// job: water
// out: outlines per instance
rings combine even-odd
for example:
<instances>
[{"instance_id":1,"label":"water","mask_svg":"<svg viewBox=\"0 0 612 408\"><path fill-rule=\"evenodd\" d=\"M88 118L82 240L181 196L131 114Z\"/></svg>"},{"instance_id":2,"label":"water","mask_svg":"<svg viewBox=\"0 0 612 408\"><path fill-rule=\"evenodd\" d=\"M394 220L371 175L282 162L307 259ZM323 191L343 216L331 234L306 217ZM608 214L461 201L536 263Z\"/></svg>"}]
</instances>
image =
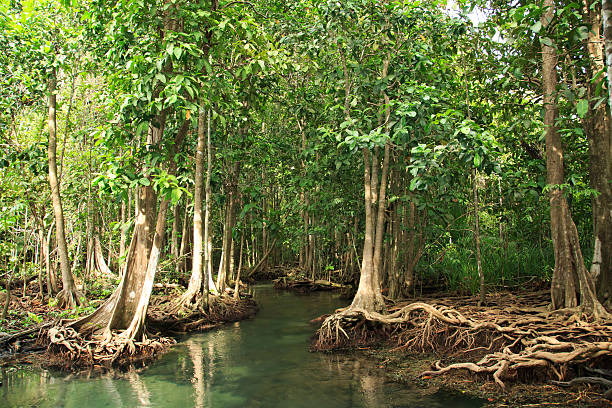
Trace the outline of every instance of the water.
<instances>
[{"instance_id":1,"label":"water","mask_svg":"<svg viewBox=\"0 0 612 408\"><path fill-rule=\"evenodd\" d=\"M366 358L349 355L311 353L307 352L308 340L314 329L309 320L343 305L336 295L328 293L317 293L307 296L299 296L286 292L278 292L268 285L255 287L255 297L262 308L255 319L232 324L218 330L186 337L168 353L145 369L126 373L111 373L90 378L30 369L2 369L3 385L0 389L0 407L86 407L90 408L113 407L282 407L286 408L365 407L420 407L469 408L482 406L480 402L456 395L440 392L433 393L388 381L385 377L384 371Z\"/></svg>"}]
</instances>

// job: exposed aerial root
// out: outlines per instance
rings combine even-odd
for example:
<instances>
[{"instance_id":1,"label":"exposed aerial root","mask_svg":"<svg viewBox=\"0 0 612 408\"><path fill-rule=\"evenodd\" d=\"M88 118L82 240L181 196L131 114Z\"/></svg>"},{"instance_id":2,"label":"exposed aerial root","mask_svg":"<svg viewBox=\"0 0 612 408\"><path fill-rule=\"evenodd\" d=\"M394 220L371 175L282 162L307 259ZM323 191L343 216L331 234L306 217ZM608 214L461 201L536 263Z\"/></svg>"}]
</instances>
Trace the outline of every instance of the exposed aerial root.
<instances>
[{"instance_id":1,"label":"exposed aerial root","mask_svg":"<svg viewBox=\"0 0 612 408\"><path fill-rule=\"evenodd\" d=\"M74 309L78 306L82 306L81 295L76 291L67 291L66 289L62 289L56 296L57 302L58 307L64 309Z\"/></svg>"},{"instance_id":2,"label":"exposed aerial root","mask_svg":"<svg viewBox=\"0 0 612 408\"><path fill-rule=\"evenodd\" d=\"M354 308L342 310L326 318L314 339L313 348L317 350L327 350L343 347L361 345L385 338L396 343L396 350L407 350L419 352L436 352L459 362L444 365L439 360L430 371L423 372L421 376L432 376L444 374L454 370L466 370L473 373L488 375L503 389L506 381L525 379L536 373L539 379L553 379L561 381L574 375L569 369L578 365L604 366L612 360L612 321L595 320L571 310L550 312L542 305L522 307L509 300L485 309L466 304L453 308L439 302L417 302L397 308L387 315Z\"/></svg>"},{"instance_id":3,"label":"exposed aerial root","mask_svg":"<svg viewBox=\"0 0 612 408\"><path fill-rule=\"evenodd\" d=\"M210 296L208 306L204 305L200 300L195 303L184 303L177 312L168 312L175 310L176 304L172 302L160 302L156 300L155 304L149 308L148 321L149 326L164 333L175 334L181 334L191 332L208 330L226 322L232 322L242 320L253 316L257 310L257 305L253 300L248 298L238 299L226 296Z\"/></svg>"},{"instance_id":4,"label":"exposed aerial root","mask_svg":"<svg viewBox=\"0 0 612 408\"><path fill-rule=\"evenodd\" d=\"M100 336L83 336L69 326L58 324L39 334L39 342L47 346L47 365L56 368L70 370L99 366L106 367L122 367L152 360L176 342L173 338L166 336L206 330L217 326L224 322L237 321L254 315L257 309L255 302L250 299L235 299L227 297L212 297L208 309L200 303L183 308L182 315L168 314L168 297L151 302L147 316L147 328L159 334L155 336L149 335L137 336L141 341L135 340L134 334L128 330L121 332L105 332Z\"/></svg>"},{"instance_id":5,"label":"exposed aerial root","mask_svg":"<svg viewBox=\"0 0 612 408\"><path fill-rule=\"evenodd\" d=\"M105 339L96 339L86 340L71 327L55 326L48 330L45 337L41 340L48 343L47 353L50 358L50 365L65 369L73 369L98 365L110 367L115 366L121 366L154 358L171 345L175 343L175 339L163 337L151 338L143 336L142 342L127 338L119 333L112 333L110 337Z\"/></svg>"}]
</instances>

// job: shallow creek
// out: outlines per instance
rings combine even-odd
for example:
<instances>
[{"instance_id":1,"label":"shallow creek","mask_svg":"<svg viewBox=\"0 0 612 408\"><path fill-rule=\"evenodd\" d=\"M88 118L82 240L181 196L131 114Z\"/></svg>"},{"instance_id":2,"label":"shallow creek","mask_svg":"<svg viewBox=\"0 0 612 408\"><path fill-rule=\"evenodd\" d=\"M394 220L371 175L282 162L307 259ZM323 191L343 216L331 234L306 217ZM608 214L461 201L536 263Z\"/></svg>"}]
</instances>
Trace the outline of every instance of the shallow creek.
<instances>
[{"instance_id":1,"label":"shallow creek","mask_svg":"<svg viewBox=\"0 0 612 408\"><path fill-rule=\"evenodd\" d=\"M420 407L469 408L481 406L481 402L458 395L442 392L429 393L425 390L388 381L383 370L362 355L308 353L308 341L315 328L307 322L313 318L345 305L336 295L322 292L301 296L275 290L269 285L257 285L254 296L261 308L255 319L227 325L217 330L183 337L172 350L143 370L92 376L77 376L28 368L2 368L2 385L0 389L0 407L221 407L302 407L313 408L336 407Z\"/></svg>"}]
</instances>

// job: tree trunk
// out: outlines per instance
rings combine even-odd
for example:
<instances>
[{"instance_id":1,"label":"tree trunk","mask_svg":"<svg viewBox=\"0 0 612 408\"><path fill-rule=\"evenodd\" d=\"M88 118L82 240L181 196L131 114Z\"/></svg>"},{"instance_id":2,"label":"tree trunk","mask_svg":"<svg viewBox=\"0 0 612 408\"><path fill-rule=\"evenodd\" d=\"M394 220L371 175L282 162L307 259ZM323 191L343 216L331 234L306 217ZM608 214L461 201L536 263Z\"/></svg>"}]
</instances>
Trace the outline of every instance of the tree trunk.
<instances>
[{"instance_id":1,"label":"tree trunk","mask_svg":"<svg viewBox=\"0 0 612 408\"><path fill-rule=\"evenodd\" d=\"M120 237L119 256L121 260L120 269L124 262L126 242L127 230L126 226L127 222L127 206L125 201L122 201L121 206L121 233Z\"/></svg>"},{"instance_id":2,"label":"tree trunk","mask_svg":"<svg viewBox=\"0 0 612 408\"><path fill-rule=\"evenodd\" d=\"M171 235L171 255L172 259L176 261L179 255L178 231L180 227L180 201L175 204L173 211L173 221Z\"/></svg>"},{"instance_id":3,"label":"tree trunk","mask_svg":"<svg viewBox=\"0 0 612 408\"><path fill-rule=\"evenodd\" d=\"M239 254L239 261L238 266L235 283L234 294L234 299L239 299L240 297L239 293L240 287L240 277L242 268L243 258L243 252L245 240L244 234L245 236L244 230L241 234L241 240Z\"/></svg>"},{"instance_id":4,"label":"tree trunk","mask_svg":"<svg viewBox=\"0 0 612 408\"><path fill-rule=\"evenodd\" d=\"M607 180L612 180L612 146L610 122L608 117L606 133L600 135L594 146L599 160L597 166L608 172L600 172L600 177L597 188L600 192L600 201L596 202L597 210L597 219L595 233L601 244L601 262L598 281L598 294L601 301L612 307L612 200L611 187L609 183L605 183L604 174ZM603 110L607 114L612 105L612 0L602 0L602 9L604 36L605 56L607 71L608 105L607 110L604 103L600 105L599 110Z\"/></svg>"},{"instance_id":5,"label":"tree trunk","mask_svg":"<svg viewBox=\"0 0 612 408\"><path fill-rule=\"evenodd\" d=\"M478 174L476 169L472 169L472 177L474 208L474 236L477 265L477 271L480 284L480 291L479 306L485 305L486 301L486 296L485 281L482 266L480 246L480 231L479 206L478 181Z\"/></svg>"},{"instance_id":6,"label":"tree trunk","mask_svg":"<svg viewBox=\"0 0 612 408\"><path fill-rule=\"evenodd\" d=\"M49 180L55 221L56 229L56 238L59 255L63 286L62 290L58 295L59 305L66 308L75 309L81 302L79 298L70 268L65 233L64 219L57 173L57 159L56 155L57 141L56 102L56 87L57 81L55 68L53 69L48 87L48 125L49 137L48 150Z\"/></svg>"},{"instance_id":7,"label":"tree trunk","mask_svg":"<svg viewBox=\"0 0 612 408\"><path fill-rule=\"evenodd\" d=\"M47 233L46 239L43 245L44 254L46 266L46 276L47 290L49 298L56 294L59 290L56 279L55 274L55 270L51 262L51 251L50 247L51 243L51 238L55 223L54 219Z\"/></svg>"},{"instance_id":8,"label":"tree trunk","mask_svg":"<svg viewBox=\"0 0 612 408\"><path fill-rule=\"evenodd\" d=\"M79 320L72 324L80 333L102 332L105 339L110 339L117 331L120 338L130 340L143 337L145 329L145 320L166 228L166 216L169 203L167 198L162 199L157 215L155 213L157 197L151 185L139 187L138 202L138 214L135 221L134 231L127 255L125 272L119 285L111 297L91 315ZM162 112L154 122L160 125L156 127L151 123L147 142L148 146L155 146L161 143L165 120L165 116ZM189 121L185 121L178 130L176 135L173 149L177 149L181 145L189 127ZM168 174L174 174L176 169L175 163L171 159Z\"/></svg>"},{"instance_id":9,"label":"tree trunk","mask_svg":"<svg viewBox=\"0 0 612 408\"><path fill-rule=\"evenodd\" d=\"M591 313L597 317L607 314L596 297L594 278L586 270L581 250L576 227L572 219L567 202L560 187L564 182L563 154L561 140L556 128L557 109L556 100L557 77L556 73L557 59L555 44L548 45L542 42L542 76L544 111L544 122L546 129L547 183L551 186L549 196L550 203L551 229L555 258L555 265L551 288L552 309L578 306L579 300L586 312ZM547 32L550 24L555 14L554 0L544 0L544 5L545 10L541 18L543 33Z\"/></svg>"},{"instance_id":10,"label":"tree trunk","mask_svg":"<svg viewBox=\"0 0 612 408\"><path fill-rule=\"evenodd\" d=\"M192 266L192 271L187 290L180 299L180 304L190 303L199 295L202 288L203 233L202 224L202 213L203 183L204 151L206 142L205 139L206 135L205 130L205 112L201 108L198 118L198 133L196 159L194 202L193 229L193 243Z\"/></svg>"},{"instance_id":11,"label":"tree trunk","mask_svg":"<svg viewBox=\"0 0 612 408\"><path fill-rule=\"evenodd\" d=\"M208 296L210 292L216 294L217 292L212 276L212 235L210 231L210 217L212 197L211 181L211 177L213 169L212 164L212 158L211 125L211 112L209 108L207 118L207 166L205 190L206 195L205 200L204 237L204 241L206 244L206 248L204 253L206 268L206 275L203 280L206 305L208 305Z\"/></svg>"},{"instance_id":12,"label":"tree trunk","mask_svg":"<svg viewBox=\"0 0 612 408\"><path fill-rule=\"evenodd\" d=\"M189 214L186 212L187 208L185 205L185 212L181 232L181 243L179 248L178 259L176 266L176 270L177 274L182 273L186 270L186 260L187 242L188 232L187 234L188 226L188 222Z\"/></svg>"},{"instance_id":13,"label":"tree trunk","mask_svg":"<svg viewBox=\"0 0 612 408\"><path fill-rule=\"evenodd\" d=\"M387 178L390 158L390 141L387 141L385 145L382 171L378 197L378 212L376 221L374 250L373 255L373 266L378 282L382 282L381 259L383 239L385 226L384 225L384 218L387 207L386 192Z\"/></svg>"},{"instance_id":14,"label":"tree trunk","mask_svg":"<svg viewBox=\"0 0 612 408\"><path fill-rule=\"evenodd\" d=\"M373 198L372 193L372 184L371 167L376 167L378 163L370 165L370 153L368 149L362 148L364 164L364 184L365 222L366 226L362 260L361 273L357 292L350 307L353 308L361 308L370 311L382 311L385 307L383 298L380 289L380 284L373 265L374 223L374 219L372 202Z\"/></svg>"},{"instance_id":15,"label":"tree trunk","mask_svg":"<svg viewBox=\"0 0 612 408\"><path fill-rule=\"evenodd\" d=\"M229 213L229 200L231 200L228 193L226 193L227 196L224 208L223 230L222 235L222 244L221 255L219 261L217 277L216 286L220 293L223 294L225 287L226 276L225 275L226 267L225 269L226 260L226 256L229 251L228 246L227 234L229 218L228 211Z\"/></svg>"}]
</instances>

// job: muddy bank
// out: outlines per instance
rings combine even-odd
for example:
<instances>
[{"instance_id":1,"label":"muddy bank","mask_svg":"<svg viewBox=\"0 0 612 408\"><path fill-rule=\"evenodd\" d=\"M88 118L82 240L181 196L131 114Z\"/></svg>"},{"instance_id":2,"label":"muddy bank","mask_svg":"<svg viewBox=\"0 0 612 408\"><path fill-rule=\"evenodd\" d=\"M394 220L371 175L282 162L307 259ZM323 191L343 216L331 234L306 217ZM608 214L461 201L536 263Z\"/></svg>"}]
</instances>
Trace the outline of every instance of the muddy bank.
<instances>
[{"instance_id":1,"label":"muddy bank","mask_svg":"<svg viewBox=\"0 0 612 408\"><path fill-rule=\"evenodd\" d=\"M346 349L367 350L400 380L412 382L417 381L425 387L446 387L484 397L496 406L527 406L535 403L559 406L610 406L604 395L609 398L612 373L612 325L607 321L595 321L577 311L548 312L548 292L528 293L499 293L488 296L486 307L478 307L478 298L463 296L446 296L442 298L422 298L399 304L388 304L386 314L380 314L358 309L345 309L323 319L323 323L313 339L312 349L316 351ZM593 378L604 385L583 384L563 389L552 383L586 377Z\"/></svg>"},{"instance_id":2,"label":"muddy bank","mask_svg":"<svg viewBox=\"0 0 612 408\"><path fill-rule=\"evenodd\" d=\"M110 340L99 339L91 340L84 338L70 327L70 320L54 318L54 313L49 313L47 306L40 309L41 315L36 315L38 323L15 330L12 334L5 333L0 336L0 366L7 366L21 364L29 364L39 367L75 372L85 370L104 371L111 368L141 367L156 359L176 343L175 337L185 334L207 331L228 323L251 318L258 312L258 306L249 296L239 299L227 296L210 298L209 308L198 308L173 314L166 313L168 303L176 296L165 294L154 296L147 314L147 332L142 341L121 341L115 336ZM28 308L29 303L38 304L38 300L21 299L16 307Z\"/></svg>"},{"instance_id":3,"label":"muddy bank","mask_svg":"<svg viewBox=\"0 0 612 408\"><path fill-rule=\"evenodd\" d=\"M431 353L399 352L388 346L379 345L375 347L364 347L356 352L376 361L379 368L384 369L389 379L405 384L413 384L417 386L424 392L432 394L441 391L458 392L470 397L479 398L486 401L485 407L495 408L508 407L561 407L565 408L588 407L611 407L612 403L602 396L602 389L597 386L582 386L569 389L544 382L529 383L511 383L507 385L505 390L501 390L495 382L485 377L463 372L456 372L450 375L433 377L429 376L422 377L421 373L430 369L441 356Z\"/></svg>"}]
</instances>

